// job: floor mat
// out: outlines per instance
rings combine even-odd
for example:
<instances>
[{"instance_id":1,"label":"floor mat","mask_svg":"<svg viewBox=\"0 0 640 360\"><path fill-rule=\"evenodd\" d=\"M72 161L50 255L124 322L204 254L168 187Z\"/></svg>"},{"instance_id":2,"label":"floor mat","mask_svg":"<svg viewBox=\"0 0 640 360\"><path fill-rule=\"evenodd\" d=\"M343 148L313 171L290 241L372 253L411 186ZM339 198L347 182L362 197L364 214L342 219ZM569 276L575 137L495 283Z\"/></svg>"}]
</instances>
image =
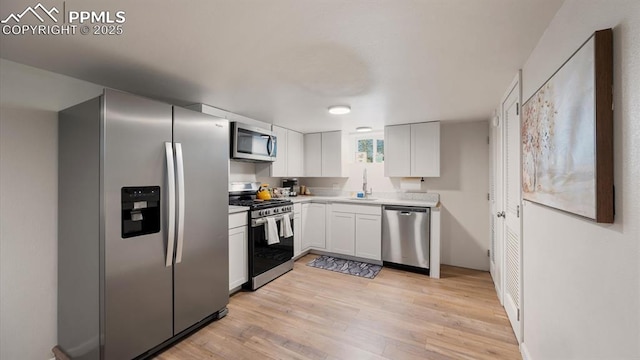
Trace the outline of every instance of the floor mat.
<instances>
[{"instance_id":1,"label":"floor mat","mask_svg":"<svg viewBox=\"0 0 640 360\"><path fill-rule=\"evenodd\" d=\"M375 278L383 266L356 261L335 258L330 256L322 255L307 264L307 266L338 272L371 279Z\"/></svg>"}]
</instances>

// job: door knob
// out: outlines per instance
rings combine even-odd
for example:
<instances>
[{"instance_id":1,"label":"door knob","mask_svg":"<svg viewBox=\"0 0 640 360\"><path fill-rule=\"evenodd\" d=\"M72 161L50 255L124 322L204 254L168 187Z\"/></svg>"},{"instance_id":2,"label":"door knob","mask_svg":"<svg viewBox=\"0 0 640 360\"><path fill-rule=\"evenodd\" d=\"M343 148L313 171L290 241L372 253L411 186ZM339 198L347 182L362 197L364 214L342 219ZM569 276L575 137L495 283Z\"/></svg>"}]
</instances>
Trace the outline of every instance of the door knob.
<instances>
[{"instance_id":1,"label":"door knob","mask_svg":"<svg viewBox=\"0 0 640 360\"><path fill-rule=\"evenodd\" d=\"M506 215L504 211L503 212L499 212L495 215L497 215L497 217L501 217L505 218L506 216L504 215Z\"/></svg>"}]
</instances>

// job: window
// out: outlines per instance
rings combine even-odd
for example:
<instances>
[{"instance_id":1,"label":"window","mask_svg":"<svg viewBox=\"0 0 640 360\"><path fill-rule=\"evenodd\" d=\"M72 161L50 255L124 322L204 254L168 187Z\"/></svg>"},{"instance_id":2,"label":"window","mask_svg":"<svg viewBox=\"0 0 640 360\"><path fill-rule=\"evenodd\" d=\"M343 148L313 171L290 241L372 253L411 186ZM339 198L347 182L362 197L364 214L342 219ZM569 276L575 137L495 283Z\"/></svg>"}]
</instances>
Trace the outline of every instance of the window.
<instances>
[{"instance_id":1,"label":"window","mask_svg":"<svg viewBox=\"0 0 640 360\"><path fill-rule=\"evenodd\" d=\"M356 140L356 162L365 163L384 163L384 139L363 138Z\"/></svg>"}]
</instances>

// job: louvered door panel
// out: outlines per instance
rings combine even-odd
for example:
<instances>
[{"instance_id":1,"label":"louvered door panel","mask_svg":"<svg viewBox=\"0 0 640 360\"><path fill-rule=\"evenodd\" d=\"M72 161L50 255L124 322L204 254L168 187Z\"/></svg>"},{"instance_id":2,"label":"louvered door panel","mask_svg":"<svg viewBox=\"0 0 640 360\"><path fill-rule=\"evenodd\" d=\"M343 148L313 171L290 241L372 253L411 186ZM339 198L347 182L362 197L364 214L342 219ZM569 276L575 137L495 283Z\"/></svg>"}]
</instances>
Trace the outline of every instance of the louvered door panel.
<instances>
[{"instance_id":1,"label":"louvered door panel","mask_svg":"<svg viewBox=\"0 0 640 360\"><path fill-rule=\"evenodd\" d=\"M511 299L519 310L520 304L520 248L518 236L509 229L507 229L506 235L506 286L507 294Z\"/></svg>"}]
</instances>

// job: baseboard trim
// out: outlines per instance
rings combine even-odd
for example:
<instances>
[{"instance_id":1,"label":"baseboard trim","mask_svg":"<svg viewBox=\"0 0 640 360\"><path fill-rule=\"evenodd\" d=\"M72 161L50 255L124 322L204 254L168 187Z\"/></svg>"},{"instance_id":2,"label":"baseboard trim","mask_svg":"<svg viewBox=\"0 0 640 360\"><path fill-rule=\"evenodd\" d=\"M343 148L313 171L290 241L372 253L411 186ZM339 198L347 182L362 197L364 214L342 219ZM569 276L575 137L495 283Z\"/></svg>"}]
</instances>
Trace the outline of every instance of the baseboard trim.
<instances>
[{"instance_id":1,"label":"baseboard trim","mask_svg":"<svg viewBox=\"0 0 640 360\"><path fill-rule=\"evenodd\" d=\"M520 350L523 360L533 360L524 342L523 341L520 345Z\"/></svg>"},{"instance_id":2,"label":"baseboard trim","mask_svg":"<svg viewBox=\"0 0 640 360\"><path fill-rule=\"evenodd\" d=\"M295 261L305 256L310 253L311 250L307 249L308 250L303 251L298 255L293 257L294 262Z\"/></svg>"}]
</instances>

